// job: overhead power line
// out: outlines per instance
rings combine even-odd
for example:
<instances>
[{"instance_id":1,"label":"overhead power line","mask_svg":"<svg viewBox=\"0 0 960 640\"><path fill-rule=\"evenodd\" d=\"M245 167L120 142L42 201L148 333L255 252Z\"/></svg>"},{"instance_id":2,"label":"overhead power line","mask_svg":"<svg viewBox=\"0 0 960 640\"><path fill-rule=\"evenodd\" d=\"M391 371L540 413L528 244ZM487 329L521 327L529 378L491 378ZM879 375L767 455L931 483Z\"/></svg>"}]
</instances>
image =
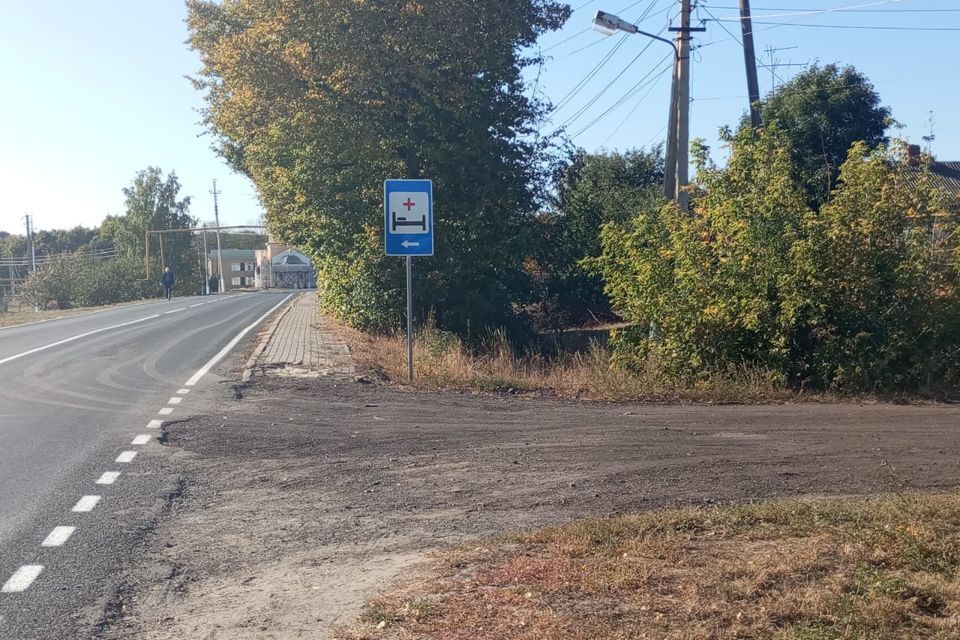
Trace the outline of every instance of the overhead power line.
<instances>
[{"instance_id":1,"label":"overhead power line","mask_svg":"<svg viewBox=\"0 0 960 640\"><path fill-rule=\"evenodd\" d=\"M811 15L825 13L867 13L890 14L900 14L904 13L911 14L938 13L960 13L960 9L883 9L861 8L831 8L809 9L804 8L770 7L753 7L753 11L771 11L794 12L790 15ZM713 6L714 9L729 10L737 10L738 6ZM776 17L767 15L759 17Z\"/></svg>"},{"instance_id":2,"label":"overhead power line","mask_svg":"<svg viewBox=\"0 0 960 640\"><path fill-rule=\"evenodd\" d=\"M860 25L846 25L822 24L774 22L754 20L753 25L763 25L787 27L813 28L867 30L900 31L941 32L953 32L960 31L960 27L916 27L894 26ZM717 23L730 22L739 22L739 19L715 19L712 20Z\"/></svg>"},{"instance_id":3,"label":"overhead power line","mask_svg":"<svg viewBox=\"0 0 960 640\"><path fill-rule=\"evenodd\" d=\"M561 126L565 127L573 123L581 117L622 77L643 55L652 45L654 41L651 39L646 43L638 54L611 80L596 94L589 100L576 112L565 121ZM648 75L654 71L652 68Z\"/></svg>"},{"instance_id":4,"label":"overhead power line","mask_svg":"<svg viewBox=\"0 0 960 640\"><path fill-rule=\"evenodd\" d=\"M649 89L641 97L620 123L619 123L601 144L602 146L609 142L630 119L633 115L645 101L656 86L659 79L662 78L665 73L671 69L668 67L661 71L649 84Z\"/></svg>"},{"instance_id":5,"label":"overhead power line","mask_svg":"<svg viewBox=\"0 0 960 640\"><path fill-rule=\"evenodd\" d=\"M729 35L731 39L737 42L742 48L743 42L737 35L732 32L704 6L699 7L721 27L721 29ZM779 82L784 83L783 79L778 76L774 70L770 71ZM760 60L754 56L754 59L759 66L764 66ZM742 21L738 18L735 22L739 23ZM754 26L757 22L753 21Z\"/></svg>"},{"instance_id":6,"label":"overhead power line","mask_svg":"<svg viewBox=\"0 0 960 640\"><path fill-rule=\"evenodd\" d=\"M672 62L660 69L656 75L653 75L666 59L672 59L674 54L670 52L652 68L623 96L607 109L575 133L572 137L578 137L601 121L608 115L628 101L645 88L652 85L664 75L673 67ZM649 90L640 101L641 103L650 92Z\"/></svg>"},{"instance_id":7,"label":"overhead power line","mask_svg":"<svg viewBox=\"0 0 960 640\"><path fill-rule=\"evenodd\" d=\"M553 109L551 113L555 113L567 106L586 86L610 61L618 50L623 46L629 36L624 34L616 43L612 49L562 98ZM638 23L645 19L661 0L653 0L636 22ZM632 8L642 3L645 0L641 0L630 5L624 9Z\"/></svg>"}]
</instances>

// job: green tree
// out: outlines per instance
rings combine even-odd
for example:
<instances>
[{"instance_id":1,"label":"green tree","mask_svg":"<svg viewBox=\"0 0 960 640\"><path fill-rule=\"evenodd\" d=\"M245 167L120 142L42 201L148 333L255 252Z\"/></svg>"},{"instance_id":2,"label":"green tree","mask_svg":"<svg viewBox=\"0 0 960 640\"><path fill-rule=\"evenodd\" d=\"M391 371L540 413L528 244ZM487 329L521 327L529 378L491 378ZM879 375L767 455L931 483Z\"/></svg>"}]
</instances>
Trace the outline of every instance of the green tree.
<instances>
[{"instance_id":1,"label":"green tree","mask_svg":"<svg viewBox=\"0 0 960 640\"><path fill-rule=\"evenodd\" d=\"M568 162L560 167L555 176L555 194L550 212L543 221L547 228L536 263L545 273L544 304L562 311L564 316L575 322L582 322L594 317L609 316L611 312L601 277L584 268L583 260L601 255L600 229L607 222L624 223L642 210L655 208L663 202L664 159L660 147L649 151L637 150L589 154L581 150L574 153Z\"/></svg>"},{"instance_id":2,"label":"green tree","mask_svg":"<svg viewBox=\"0 0 960 640\"><path fill-rule=\"evenodd\" d=\"M771 131L761 132L757 138L745 130L729 141L734 151L726 168L709 166L703 148L695 154L700 191L692 216L679 211L674 203L642 210L626 223L607 223L602 232L603 256L589 263L605 278L607 294L619 314L636 326L617 338L618 357L626 366L638 366L651 357L663 363L670 376L685 380L748 359L782 372L789 338L789 321L779 314L791 245L808 210L791 177L792 163L781 138Z\"/></svg>"},{"instance_id":3,"label":"green tree","mask_svg":"<svg viewBox=\"0 0 960 640\"><path fill-rule=\"evenodd\" d=\"M190 197L179 198L180 184L174 172L164 177L161 168L149 167L136 175L131 185L123 190L125 197L125 215L107 218L102 225L100 235L110 240L116 248L119 256L125 259L125 264L132 266L139 263L138 272L142 275L145 235L148 230L164 230L187 229L195 226L195 221L189 214ZM191 233L171 233L162 235L163 264L160 258L160 237L154 235L151 239L151 271L157 278L162 266L169 266L175 271L184 291L192 291L198 287L199 278Z\"/></svg>"},{"instance_id":4,"label":"green tree","mask_svg":"<svg viewBox=\"0 0 960 640\"><path fill-rule=\"evenodd\" d=\"M37 255L51 255L63 253L72 253L89 247L97 241L99 232L98 228L86 228L82 226L77 226L71 229L42 230L33 234Z\"/></svg>"},{"instance_id":5,"label":"green tree","mask_svg":"<svg viewBox=\"0 0 960 640\"><path fill-rule=\"evenodd\" d=\"M792 252L798 277L790 305L796 309L796 336L795 371L818 386L875 390L960 385L960 265L957 239L959 210L923 171L916 180L904 162L904 150L870 149L860 142L851 149L850 157L842 168L839 185L818 215L807 217L802 241L796 243Z\"/></svg>"},{"instance_id":6,"label":"green tree","mask_svg":"<svg viewBox=\"0 0 960 640\"><path fill-rule=\"evenodd\" d=\"M879 96L866 76L852 67L830 64L823 66L813 65L779 87L762 101L761 113L764 126L775 126L784 136L794 164L794 177L802 187L809 205L815 209L822 205L835 185L842 165L852 144L864 141L871 149L884 142L891 115L888 108L881 105Z\"/></svg>"},{"instance_id":7,"label":"green tree","mask_svg":"<svg viewBox=\"0 0 960 640\"><path fill-rule=\"evenodd\" d=\"M319 292L324 306L342 319L367 328L396 327L403 304L403 271L399 261L382 256L382 183L385 178L429 178L434 181L438 255L417 261L417 305L421 314L433 305L438 325L463 331L503 322L530 286L521 262L529 254L543 176L539 174L544 147L533 134L545 108L526 93L522 70L538 61L523 52L544 32L563 25L570 8L550 0L480 0L466 4L442 0L357 2L353 0L229 0L225 2L189 0L190 43L202 56L204 69L196 85L207 93L206 121L228 162L255 181L267 210L268 224L277 236L309 253L317 267Z\"/></svg>"},{"instance_id":8,"label":"green tree","mask_svg":"<svg viewBox=\"0 0 960 640\"><path fill-rule=\"evenodd\" d=\"M881 147L871 152L862 142L854 145L828 202L818 212L810 208L793 178L796 170L787 137L771 126L758 134L746 129L730 140L732 155L726 168L708 167L703 153L698 154L699 197L691 214L681 214L673 204L642 211L626 223L606 223L602 233L603 254L590 263L605 279L607 292L617 312L635 325L615 337L616 358L626 367L643 368L655 361L669 379L691 383L708 374L753 365L792 385L845 390L960 389L960 293L958 289L958 209L933 188L926 173L914 180L899 152Z\"/></svg>"}]
</instances>

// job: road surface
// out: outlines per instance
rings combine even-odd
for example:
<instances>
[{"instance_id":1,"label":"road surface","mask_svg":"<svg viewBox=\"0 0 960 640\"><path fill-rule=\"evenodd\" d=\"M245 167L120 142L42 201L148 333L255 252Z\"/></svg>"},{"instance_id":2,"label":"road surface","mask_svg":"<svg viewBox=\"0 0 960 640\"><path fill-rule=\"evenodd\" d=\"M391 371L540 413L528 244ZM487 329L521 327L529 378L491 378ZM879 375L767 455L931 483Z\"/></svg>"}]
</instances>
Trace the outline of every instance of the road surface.
<instances>
[{"instance_id":1,"label":"road surface","mask_svg":"<svg viewBox=\"0 0 960 640\"><path fill-rule=\"evenodd\" d=\"M256 325L287 298L288 294L271 292L166 300L0 330L0 640L90 638L112 593L112 577L135 541L149 528L177 480L160 472L162 458L171 454L158 440L160 422L186 417L203 405L203 389L217 383L216 364L256 333Z\"/></svg>"}]
</instances>

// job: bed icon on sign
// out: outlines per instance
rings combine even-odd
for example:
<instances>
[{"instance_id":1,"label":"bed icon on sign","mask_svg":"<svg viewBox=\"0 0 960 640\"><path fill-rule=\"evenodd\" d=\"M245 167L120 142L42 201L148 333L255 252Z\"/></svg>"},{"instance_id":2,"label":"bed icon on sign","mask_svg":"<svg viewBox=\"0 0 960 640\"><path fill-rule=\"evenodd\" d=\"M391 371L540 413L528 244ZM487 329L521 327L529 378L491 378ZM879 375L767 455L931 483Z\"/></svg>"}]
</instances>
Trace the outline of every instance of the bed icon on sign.
<instances>
[{"instance_id":1,"label":"bed icon on sign","mask_svg":"<svg viewBox=\"0 0 960 640\"><path fill-rule=\"evenodd\" d=\"M399 180L385 180L384 189L384 221L385 251L387 255L400 256L431 256L434 251L434 235L432 191L432 183L428 180Z\"/></svg>"},{"instance_id":2,"label":"bed icon on sign","mask_svg":"<svg viewBox=\"0 0 960 640\"><path fill-rule=\"evenodd\" d=\"M426 192L394 192L390 194L391 233L406 234L421 234L429 232L428 200Z\"/></svg>"}]
</instances>

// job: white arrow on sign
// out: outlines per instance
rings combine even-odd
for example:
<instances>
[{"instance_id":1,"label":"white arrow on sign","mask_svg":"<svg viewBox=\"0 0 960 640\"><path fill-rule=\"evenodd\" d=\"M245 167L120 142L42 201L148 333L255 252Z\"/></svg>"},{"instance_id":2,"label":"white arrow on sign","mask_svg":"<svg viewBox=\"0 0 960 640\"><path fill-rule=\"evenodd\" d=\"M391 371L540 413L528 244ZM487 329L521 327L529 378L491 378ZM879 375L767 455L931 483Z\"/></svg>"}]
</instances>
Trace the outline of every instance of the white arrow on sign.
<instances>
[{"instance_id":1,"label":"white arrow on sign","mask_svg":"<svg viewBox=\"0 0 960 640\"><path fill-rule=\"evenodd\" d=\"M419 247L421 243L417 242L413 242L407 241L406 240L399 244L405 248L415 247Z\"/></svg>"}]
</instances>

